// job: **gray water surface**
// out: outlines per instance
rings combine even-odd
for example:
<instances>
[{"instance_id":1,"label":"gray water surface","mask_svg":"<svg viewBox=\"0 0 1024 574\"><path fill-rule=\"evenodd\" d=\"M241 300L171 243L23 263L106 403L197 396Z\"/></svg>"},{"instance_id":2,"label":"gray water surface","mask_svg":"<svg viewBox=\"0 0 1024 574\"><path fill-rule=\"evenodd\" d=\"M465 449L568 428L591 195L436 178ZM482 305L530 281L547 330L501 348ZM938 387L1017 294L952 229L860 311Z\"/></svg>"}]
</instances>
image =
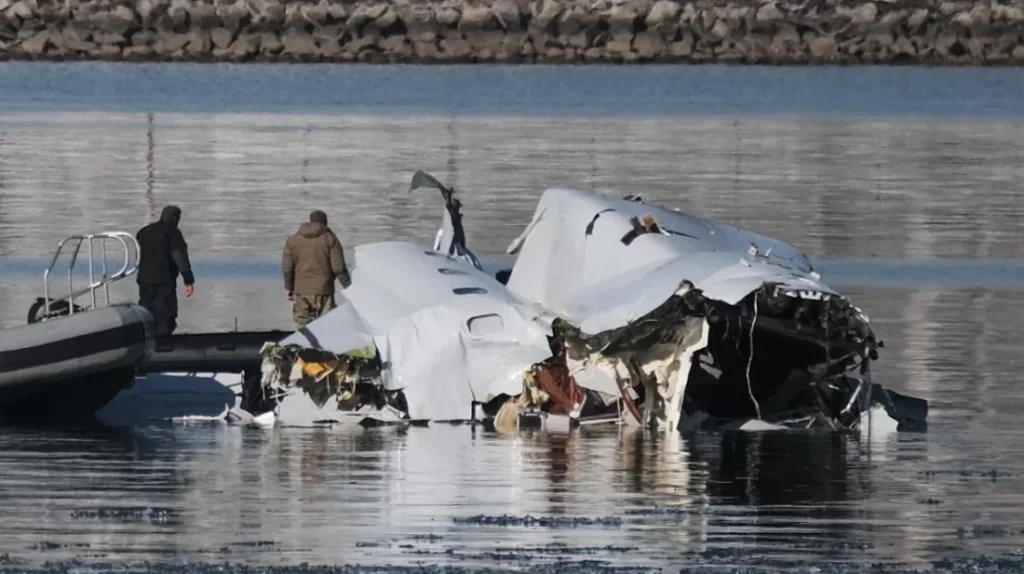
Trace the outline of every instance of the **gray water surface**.
<instances>
[{"instance_id":1,"label":"gray water surface","mask_svg":"<svg viewBox=\"0 0 1024 574\"><path fill-rule=\"evenodd\" d=\"M71 233L110 229L137 230L169 202L180 206L198 277L196 296L181 303L181 330L288 328L290 314L276 266L284 240L314 208L323 208L346 246L391 239L431 242L440 220L440 198L407 190L414 169L426 169L462 190L469 245L483 257L499 256L528 221L545 186L573 185L631 194L786 239L813 256L824 277L854 297L886 343L875 374L889 388L931 401L929 432L889 438L796 433L689 436L657 441L614 428L563 435L497 436L467 427L398 430L266 431L211 425L156 424L138 429L3 429L0 435L0 555L29 560L242 562L261 565L342 564L486 566L538 571L540 564L569 561L554 568L660 567L669 572L709 563L807 572L839 564L853 572L892 562L962 571L982 564L955 562L966 556L1000 556L1024 546L1024 457L1020 450L1020 341L1024 340L1024 249L1019 231L1024 214L1024 75L1019 70L617 67L136 66L2 64L0 68L0 326L17 327L42 287L41 274L56 242ZM466 524L464 518L483 515L609 519L566 526ZM126 281L111 288L114 299L134 298L134 285ZM1014 558L993 567L1020 571Z\"/></svg>"}]
</instances>

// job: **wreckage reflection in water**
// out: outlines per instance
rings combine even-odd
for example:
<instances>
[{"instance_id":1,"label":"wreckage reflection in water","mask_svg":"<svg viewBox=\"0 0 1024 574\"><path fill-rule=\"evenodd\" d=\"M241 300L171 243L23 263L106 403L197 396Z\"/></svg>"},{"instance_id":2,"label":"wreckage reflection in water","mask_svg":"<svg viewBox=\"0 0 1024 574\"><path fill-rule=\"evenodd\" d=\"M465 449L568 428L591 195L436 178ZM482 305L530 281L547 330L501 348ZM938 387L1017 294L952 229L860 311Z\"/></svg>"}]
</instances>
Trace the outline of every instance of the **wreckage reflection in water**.
<instances>
[{"instance_id":1,"label":"wreckage reflection in water","mask_svg":"<svg viewBox=\"0 0 1024 574\"><path fill-rule=\"evenodd\" d=\"M346 431L280 429L269 433L225 424L92 433L5 429L0 438L0 510L5 518L0 546L14 557L35 561L68 559L229 561L256 564L387 564L494 565L494 553L526 555L531 563L557 559L666 567L700 562L773 565L814 564L824 559L850 563L928 560L966 551L998 552L1023 542L1019 529L1023 466L979 466L979 457L998 458L1001 453L980 441L954 451L950 434L916 434L873 446L853 436L830 433L704 433L685 438L677 434L651 439L637 429L587 428L567 434L524 432L512 438L467 427L395 428ZM552 518L554 524L516 524L527 516ZM1002 525L1001 537L980 535Z\"/></svg>"}]
</instances>

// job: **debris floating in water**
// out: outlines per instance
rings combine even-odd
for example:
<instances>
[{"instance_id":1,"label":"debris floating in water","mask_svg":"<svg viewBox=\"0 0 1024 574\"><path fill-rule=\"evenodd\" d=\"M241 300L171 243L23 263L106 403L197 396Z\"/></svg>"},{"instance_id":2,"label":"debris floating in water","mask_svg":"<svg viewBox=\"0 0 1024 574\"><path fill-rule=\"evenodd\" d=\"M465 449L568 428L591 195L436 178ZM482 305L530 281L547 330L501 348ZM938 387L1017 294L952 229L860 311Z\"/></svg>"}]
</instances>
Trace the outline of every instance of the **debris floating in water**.
<instances>
[{"instance_id":1,"label":"debris floating in water","mask_svg":"<svg viewBox=\"0 0 1024 574\"><path fill-rule=\"evenodd\" d=\"M452 520L458 524L489 526L532 526L555 527L571 527L596 525L601 526L621 526L622 518L613 516L592 518L587 517L551 516L544 516L536 517L529 515L524 516L500 515L476 515L468 517L456 517Z\"/></svg>"},{"instance_id":2,"label":"debris floating in water","mask_svg":"<svg viewBox=\"0 0 1024 574\"><path fill-rule=\"evenodd\" d=\"M110 519L131 522L147 521L160 522L165 522L176 517L176 513L173 509L158 507L130 507L128 508L112 508L78 509L71 510L69 514L73 519Z\"/></svg>"}]
</instances>

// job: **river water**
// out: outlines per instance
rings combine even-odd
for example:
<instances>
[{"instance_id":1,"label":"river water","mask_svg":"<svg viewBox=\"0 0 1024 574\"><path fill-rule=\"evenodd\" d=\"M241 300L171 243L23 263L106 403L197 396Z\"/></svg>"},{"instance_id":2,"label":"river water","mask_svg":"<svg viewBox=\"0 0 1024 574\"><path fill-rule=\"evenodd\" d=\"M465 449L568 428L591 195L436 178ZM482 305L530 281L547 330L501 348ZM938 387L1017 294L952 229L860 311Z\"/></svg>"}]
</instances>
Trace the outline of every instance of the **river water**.
<instances>
[{"instance_id":1,"label":"river water","mask_svg":"<svg viewBox=\"0 0 1024 574\"><path fill-rule=\"evenodd\" d=\"M545 186L574 185L632 194L789 240L815 258L826 280L854 296L886 343L876 372L889 388L930 400L930 431L885 439L796 433L704 434L657 441L615 428L565 435L494 436L466 427L396 430L260 431L215 425L156 425L131 429L4 429L0 439L0 567L78 557L107 571L122 561L242 562L259 565L333 564L430 565L541 571L728 566L803 571L833 568L860 571L895 561L913 567L1022 569L1020 560L962 563L963 557L1002 556L1024 546L1024 457L1018 447L1024 401L1019 391L1020 341L1024 339L1024 195L1024 72L1018 70L692 67L138 66L103 64L2 64L0 68L0 326L17 326L42 288L42 273L57 242L71 233L117 229L133 232L170 203L179 204L198 278L196 296L181 303L181 330L288 328L289 312L276 267L283 241L314 208L325 209L345 246L394 238L430 242L441 218L440 198L407 189L414 169L425 169L463 191L469 245L481 256L499 255L528 220ZM575 524L491 524L466 519L479 515L561 517ZM131 298L132 284L113 287L112 298Z\"/></svg>"}]
</instances>

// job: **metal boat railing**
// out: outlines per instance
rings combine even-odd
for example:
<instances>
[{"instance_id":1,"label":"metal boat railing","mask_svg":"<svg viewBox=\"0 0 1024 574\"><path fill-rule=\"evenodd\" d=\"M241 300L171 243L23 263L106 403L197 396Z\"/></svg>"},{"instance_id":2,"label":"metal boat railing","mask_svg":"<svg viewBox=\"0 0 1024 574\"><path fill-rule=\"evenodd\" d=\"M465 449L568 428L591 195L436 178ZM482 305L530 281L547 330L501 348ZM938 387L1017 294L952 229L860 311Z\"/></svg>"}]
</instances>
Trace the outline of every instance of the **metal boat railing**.
<instances>
[{"instance_id":1,"label":"metal boat railing","mask_svg":"<svg viewBox=\"0 0 1024 574\"><path fill-rule=\"evenodd\" d=\"M74 245L68 269L68 295L55 301L68 300L69 311L72 315L75 311L74 299L87 293L91 294L92 308L95 309L97 305L97 290L103 290L105 305L110 306L110 284L133 274L138 270L140 255L138 243L132 234L120 231L71 236L60 242L50 264L44 273L44 286L45 316L49 315L51 305L49 283L51 271L67 245ZM79 254L82 246L87 241L89 246L88 262L89 268L89 285L76 291L73 282L74 269L79 260ZM117 241L124 249L124 265L115 273L108 276L107 253L107 243ZM100 245L100 268L102 275L98 280L96 276L95 245L98 241Z\"/></svg>"}]
</instances>

